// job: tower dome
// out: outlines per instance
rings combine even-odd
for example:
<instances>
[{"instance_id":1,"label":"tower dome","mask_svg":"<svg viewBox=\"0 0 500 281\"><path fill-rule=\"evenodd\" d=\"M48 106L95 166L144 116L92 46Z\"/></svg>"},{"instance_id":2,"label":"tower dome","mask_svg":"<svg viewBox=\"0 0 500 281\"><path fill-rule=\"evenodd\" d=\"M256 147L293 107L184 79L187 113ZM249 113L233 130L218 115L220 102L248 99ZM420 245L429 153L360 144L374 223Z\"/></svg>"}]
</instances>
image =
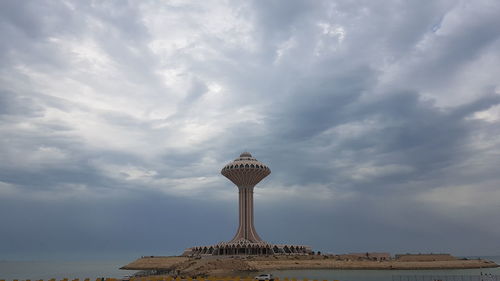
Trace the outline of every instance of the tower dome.
<instances>
[{"instance_id":1,"label":"tower dome","mask_svg":"<svg viewBox=\"0 0 500 281\"><path fill-rule=\"evenodd\" d=\"M244 152L237 158L223 167L220 173L230 180L239 187L242 186L254 186L271 173L271 171L268 166L257 160L248 152Z\"/></svg>"},{"instance_id":2,"label":"tower dome","mask_svg":"<svg viewBox=\"0 0 500 281\"><path fill-rule=\"evenodd\" d=\"M252 157L252 155L248 152L242 152L244 153L240 154L240 157Z\"/></svg>"}]
</instances>

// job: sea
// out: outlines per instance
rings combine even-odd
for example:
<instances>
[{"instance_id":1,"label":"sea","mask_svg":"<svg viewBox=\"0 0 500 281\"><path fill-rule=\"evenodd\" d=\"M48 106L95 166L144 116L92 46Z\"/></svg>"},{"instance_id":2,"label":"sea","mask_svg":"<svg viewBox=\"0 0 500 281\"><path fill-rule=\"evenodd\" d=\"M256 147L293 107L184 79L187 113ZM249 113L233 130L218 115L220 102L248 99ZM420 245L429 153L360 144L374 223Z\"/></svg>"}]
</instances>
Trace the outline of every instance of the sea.
<instances>
[{"instance_id":1,"label":"sea","mask_svg":"<svg viewBox=\"0 0 500 281\"><path fill-rule=\"evenodd\" d=\"M500 268L483 268L481 269L425 270L280 270L268 272L281 279L287 277L290 279L294 278L298 280L308 279L311 280L366 281L433 281L437 280L448 281L500 281ZM60 280L64 278L71 280L78 278L82 280L89 277L92 281L98 278L122 278L136 272L118 269L131 261L26 261L0 261L0 280L10 281L13 280L47 280L53 278ZM500 256L483 256L481 258L494 261L500 265ZM480 258L478 257L467 257L470 258Z\"/></svg>"}]
</instances>

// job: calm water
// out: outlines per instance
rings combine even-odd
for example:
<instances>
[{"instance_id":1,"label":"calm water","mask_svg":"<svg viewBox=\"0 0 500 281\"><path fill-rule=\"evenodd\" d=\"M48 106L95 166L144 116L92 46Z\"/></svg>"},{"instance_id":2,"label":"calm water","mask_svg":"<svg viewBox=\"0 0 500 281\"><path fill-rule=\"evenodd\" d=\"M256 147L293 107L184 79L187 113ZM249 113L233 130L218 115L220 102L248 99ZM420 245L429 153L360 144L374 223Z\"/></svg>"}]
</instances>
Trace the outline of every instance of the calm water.
<instances>
[{"instance_id":1,"label":"calm water","mask_svg":"<svg viewBox=\"0 0 500 281\"><path fill-rule=\"evenodd\" d=\"M59 279L66 278L89 278L110 277L119 278L134 272L118 269L130 261L82 262L18 262L0 261L0 280L10 280L17 279L22 280L29 279L34 280L55 278ZM285 277L301 279L305 278L323 280L356 281L392 281L392 275L478 275L482 272L484 274L500 275L500 268L491 268L489 269L470 269L448 270L294 270L272 271L275 276L283 278ZM500 263L500 256L498 257L486 257L486 259Z\"/></svg>"},{"instance_id":2,"label":"calm water","mask_svg":"<svg viewBox=\"0 0 500 281\"><path fill-rule=\"evenodd\" d=\"M23 280L29 279L34 280L56 278L56 279L69 278L70 280L76 278L89 278L108 277L119 278L134 272L135 271L120 270L119 268L124 265L129 263L131 261L121 261L81 262L60 262L48 261L44 262L36 261L15 261L0 261L0 280L12 280L16 279Z\"/></svg>"}]
</instances>

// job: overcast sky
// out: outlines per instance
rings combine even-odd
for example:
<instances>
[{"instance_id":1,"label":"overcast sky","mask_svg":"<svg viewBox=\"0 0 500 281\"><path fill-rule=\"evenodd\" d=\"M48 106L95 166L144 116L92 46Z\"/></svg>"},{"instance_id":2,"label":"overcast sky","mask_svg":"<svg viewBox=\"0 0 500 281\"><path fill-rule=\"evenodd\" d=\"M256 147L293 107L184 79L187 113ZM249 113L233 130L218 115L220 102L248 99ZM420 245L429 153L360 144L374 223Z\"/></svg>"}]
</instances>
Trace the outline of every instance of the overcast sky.
<instances>
[{"instance_id":1,"label":"overcast sky","mask_svg":"<svg viewBox=\"0 0 500 281\"><path fill-rule=\"evenodd\" d=\"M247 150L271 168L272 173L255 188L255 216L257 232L267 242L305 244L323 252L336 253L379 251L395 253L448 252L457 255L499 255L500 247L500 1L89 1L1 0L0 13L0 259L131 259L140 255L179 255L186 247L212 244L232 239L237 227L237 188L219 173L222 167Z\"/></svg>"}]
</instances>

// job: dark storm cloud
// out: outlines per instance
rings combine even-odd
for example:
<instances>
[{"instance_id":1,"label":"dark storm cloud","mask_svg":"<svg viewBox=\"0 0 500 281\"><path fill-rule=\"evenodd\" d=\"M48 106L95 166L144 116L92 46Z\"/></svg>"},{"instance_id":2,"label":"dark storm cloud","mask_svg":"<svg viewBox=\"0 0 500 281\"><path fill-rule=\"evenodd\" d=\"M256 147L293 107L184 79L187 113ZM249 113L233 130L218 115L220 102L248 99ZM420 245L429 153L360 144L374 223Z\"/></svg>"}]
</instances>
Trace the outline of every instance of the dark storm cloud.
<instances>
[{"instance_id":1,"label":"dark storm cloud","mask_svg":"<svg viewBox=\"0 0 500 281\"><path fill-rule=\"evenodd\" d=\"M431 64L430 70L447 71L453 71L453 68L467 61L475 59L481 52L486 47L499 38L500 34L498 30L494 27L498 22L497 14L499 10L497 6L490 3L485 6L491 9L484 9L476 7L472 8L469 16L463 21L459 23L450 30L445 27L437 30L438 35L435 40L437 41L433 51L435 55L427 57L424 62ZM452 32L454 28L460 28L460 31L446 36L448 32ZM481 18L478 18L479 14Z\"/></svg>"},{"instance_id":2,"label":"dark storm cloud","mask_svg":"<svg viewBox=\"0 0 500 281\"><path fill-rule=\"evenodd\" d=\"M2 91L0 94L0 115L36 115L40 113L43 109L42 107L38 106L34 100L29 97L16 95L16 94L9 91Z\"/></svg>"},{"instance_id":3,"label":"dark storm cloud","mask_svg":"<svg viewBox=\"0 0 500 281\"><path fill-rule=\"evenodd\" d=\"M302 79L297 83L293 93L284 100L282 107L283 113L274 115L278 120L273 120L277 125L277 132L283 134L288 139L299 141L305 139L310 138L336 125L346 122L354 103L358 101L363 92L367 90L371 81L374 73L368 69L357 69L349 73L345 73L338 75L332 75L324 74L319 77L307 77Z\"/></svg>"},{"instance_id":4,"label":"dark storm cloud","mask_svg":"<svg viewBox=\"0 0 500 281\"><path fill-rule=\"evenodd\" d=\"M229 239L236 225L236 189L220 175L220 168L246 150L271 167L273 173L256 188L256 227L268 241L303 243L331 252L375 251L408 252L443 251L458 254L495 254L500 250L489 247L500 232L487 218L498 212L498 177L499 89L498 78L499 46L499 4L486 1L469 4L453 1L375 3L353 2L267 1L219 3L100 2L2 1L1 5L0 140L0 222L2 226L0 248L5 257L41 256L48 248L67 256L76 251L104 256L101 249L121 255L173 254L195 244L207 244ZM463 246L476 234L474 248ZM139 230L153 227L156 231L145 233Z\"/></svg>"}]
</instances>

